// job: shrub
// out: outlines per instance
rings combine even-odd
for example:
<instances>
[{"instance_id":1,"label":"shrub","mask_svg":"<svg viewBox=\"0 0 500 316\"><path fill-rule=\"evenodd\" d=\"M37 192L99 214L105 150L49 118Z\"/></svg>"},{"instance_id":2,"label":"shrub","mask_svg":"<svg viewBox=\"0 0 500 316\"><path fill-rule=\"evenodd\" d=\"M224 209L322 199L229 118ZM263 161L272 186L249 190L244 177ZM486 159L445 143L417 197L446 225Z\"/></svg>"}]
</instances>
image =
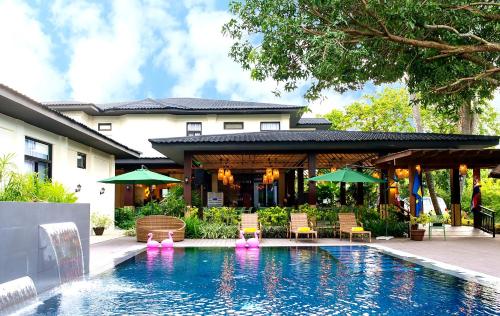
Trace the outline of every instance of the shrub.
<instances>
[{"instance_id":1,"label":"shrub","mask_svg":"<svg viewBox=\"0 0 500 316\"><path fill-rule=\"evenodd\" d=\"M285 208L277 206L273 206L275 207L271 207L258 210L258 215L260 223L264 226L287 226L289 221L289 211Z\"/></svg>"},{"instance_id":2,"label":"shrub","mask_svg":"<svg viewBox=\"0 0 500 316\"><path fill-rule=\"evenodd\" d=\"M262 229L262 236L266 238L286 238L287 236L287 226L263 226Z\"/></svg>"},{"instance_id":3,"label":"shrub","mask_svg":"<svg viewBox=\"0 0 500 316\"><path fill-rule=\"evenodd\" d=\"M185 202L183 198L183 188L179 186L174 186L170 191L168 195L161 201L159 206L163 212L162 214L171 216L180 217L184 216L184 211L185 213L186 206Z\"/></svg>"},{"instance_id":4,"label":"shrub","mask_svg":"<svg viewBox=\"0 0 500 316\"><path fill-rule=\"evenodd\" d=\"M234 208L228 207L214 207L210 208L204 209L203 216L204 220L210 223L214 223L230 225L238 225L240 218L240 212Z\"/></svg>"},{"instance_id":5,"label":"shrub","mask_svg":"<svg viewBox=\"0 0 500 316\"><path fill-rule=\"evenodd\" d=\"M201 238L210 239L221 239L236 238L238 235L238 226L234 225L229 225L218 223L210 223L204 222L200 227L200 232Z\"/></svg>"},{"instance_id":6,"label":"shrub","mask_svg":"<svg viewBox=\"0 0 500 316\"><path fill-rule=\"evenodd\" d=\"M115 209L115 226L116 226L122 229L131 229L135 227L135 222L137 217L134 209L130 207L122 207L124 208L119 208Z\"/></svg>"},{"instance_id":7,"label":"shrub","mask_svg":"<svg viewBox=\"0 0 500 316\"><path fill-rule=\"evenodd\" d=\"M150 202L149 202L145 205L139 208L137 208L137 214L140 215L144 216L155 215L164 215L165 211L164 210L160 205L159 203L152 201Z\"/></svg>"},{"instance_id":8,"label":"shrub","mask_svg":"<svg viewBox=\"0 0 500 316\"><path fill-rule=\"evenodd\" d=\"M185 218L184 220L186 224L185 230L186 238L202 238L201 229L202 224L203 226L203 222L195 215Z\"/></svg>"},{"instance_id":9,"label":"shrub","mask_svg":"<svg viewBox=\"0 0 500 316\"><path fill-rule=\"evenodd\" d=\"M73 203L77 201L77 198L74 192L68 192L61 183L57 182L41 182L38 192L38 199L43 201L59 203Z\"/></svg>"},{"instance_id":10,"label":"shrub","mask_svg":"<svg viewBox=\"0 0 500 316\"><path fill-rule=\"evenodd\" d=\"M374 220L373 219L363 222L363 226L365 230L368 230L372 232L373 237L382 236L386 235L386 221L383 219ZM408 231L408 222L401 222L388 219L387 224L387 235L397 237L403 237Z\"/></svg>"}]
</instances>

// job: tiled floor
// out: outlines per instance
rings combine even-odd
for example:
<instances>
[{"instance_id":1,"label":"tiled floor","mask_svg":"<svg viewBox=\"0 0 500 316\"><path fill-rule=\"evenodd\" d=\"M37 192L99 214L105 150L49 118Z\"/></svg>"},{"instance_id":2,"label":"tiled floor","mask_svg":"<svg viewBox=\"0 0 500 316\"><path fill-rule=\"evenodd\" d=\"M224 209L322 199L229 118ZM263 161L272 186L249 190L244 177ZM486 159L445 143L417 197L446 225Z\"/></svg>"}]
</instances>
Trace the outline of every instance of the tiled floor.
<instances>
[{"instance_id":1,"label":"tiled floor","mask_svg":"<svg viewBox=\"0 0 500 316\"><path fill-rule=\"evenodd\" d=\"M446 240L439 239L427 240L420 242L411 241L406 239L396 239L385 241L373 240L372 245L381 246L391 250L400 251L455 266L500 278L500 269L497 264L500 260L500 238L476 238L457 237ZM90 273L94 274L104 271L144 250L146 243L137 243L134 237L121 237L91 245L90 264ZM286 239L262 239L261 247L298 246L311 246L318 245L325 246L350 245L348 241L340 241L336 239L319 239L315 242L307 240L297 242ZM234 247L235 239L222 240L192 239L175 243L175 247ZM351 245L363 245L363 242L353 242Z\"/></svg>"}]
</instances>

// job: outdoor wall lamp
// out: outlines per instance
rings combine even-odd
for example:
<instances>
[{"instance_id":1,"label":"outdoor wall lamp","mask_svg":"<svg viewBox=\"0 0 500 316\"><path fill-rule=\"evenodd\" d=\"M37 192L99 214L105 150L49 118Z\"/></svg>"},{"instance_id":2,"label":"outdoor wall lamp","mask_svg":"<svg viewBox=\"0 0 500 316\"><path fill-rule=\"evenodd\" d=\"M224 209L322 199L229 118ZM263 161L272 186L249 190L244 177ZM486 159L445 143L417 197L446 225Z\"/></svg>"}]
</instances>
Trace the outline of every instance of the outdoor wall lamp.
<instances>
[{"instance_id":1,"label":"outdoor wall lamp","mask_svg":"<svg viewBox=\"0 0 500 316\"><path fill-rule=\"evenodd\" d=\"M189 177L185 177L184 182L185 184L189 184Z\"/></svg>"},{"instance_id":2,"label":"outdoor wall lamp","mask_svg":"<svg viewBox=\"0 0 500 316\"><path fill-rule=\"evenodd\" d=\"M100 196L101 195L105 193L105 189L103 186L100 190L99 194L100 192Z\"/></svg>"},{"instance_id":3,"label":"outdoor wall lamp","mask_svg":"<svg viewBox=\"0 0 500 316\"><path fill-rule=\"evenodd\" d=\"M75 192L80 192L82 187L79 183L76 187Z\"/></svg>"},{"instance_id":4,"label":"outdoor wall lamp","mask_svg":"<svg viewBox=\"0 0 500 316\"><path fill-rule=\"evenodd\" d=\"M125 187L127 191L131 189L131 187L132 186L128 185Z\"/></svg>"}]
</instances>

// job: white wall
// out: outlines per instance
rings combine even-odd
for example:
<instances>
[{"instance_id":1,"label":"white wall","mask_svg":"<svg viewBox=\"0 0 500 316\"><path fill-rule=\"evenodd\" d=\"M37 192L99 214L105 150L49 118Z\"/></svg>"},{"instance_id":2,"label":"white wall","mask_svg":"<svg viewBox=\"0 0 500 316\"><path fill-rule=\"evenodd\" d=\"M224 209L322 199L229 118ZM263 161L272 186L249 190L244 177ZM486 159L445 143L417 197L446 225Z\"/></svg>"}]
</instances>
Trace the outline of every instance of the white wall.
<instances>
[{"instance_id":1,"label":"white wall","mask_svg":"<svg viewBox=\"0 0 500 316\"><path fill-rule=\"evenodd\" d=\"M13 161L18 171L24 172L25 136L48 143L52 145L52 179L63 184L68 191L74 191L79 183L82 190L76 194L80 203L90 203L91 212L98 212L114 218L114 185L97 183L98 180L114 176L114 156L100 151L88 146L73 141L65 137L47 131L0 113L0 155L11 153L15 154ZM86 169L77 168L77 152L85 153L87 157L87 165ZM104 187L106 192L101 195L99 191Z\"/></svg>"},{"instance_id":2,"label":"white wall","mask_svg":"<svg viewBox=\"0 0 500 316\"><path fill-rule=\"evenodd\" d=\"M219 115L215 114L205 115L183 115L161 114L130 114L119 116L100 116L90 117L82 112L75 111L63 113L86 125L97 130L98 128L98 123L112 123L112 132L101 131L102 134L106 135L131 148L141 151L143 157L162 157L163 155L153 149L148 139L153 138L158 138L179 137L186 136L186 122L202 122L202 134L207 135L252 132L260 132L260 122L280 122L281 131L290 129L290 114L230 114ZM224 130L224 122L244 122L244 130Z\"/></svg>"}]
</instances>

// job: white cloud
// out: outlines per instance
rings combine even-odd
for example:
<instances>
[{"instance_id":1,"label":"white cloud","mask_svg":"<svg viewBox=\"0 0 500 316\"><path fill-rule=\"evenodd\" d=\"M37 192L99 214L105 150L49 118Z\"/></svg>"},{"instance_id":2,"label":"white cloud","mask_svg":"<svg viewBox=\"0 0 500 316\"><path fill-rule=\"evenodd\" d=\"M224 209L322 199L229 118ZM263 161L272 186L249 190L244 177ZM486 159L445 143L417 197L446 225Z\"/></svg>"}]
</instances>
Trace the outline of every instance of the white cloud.
<instances>
[{"instance_id":1,"label":"white cloud","mask_svg":"<svg viewBox=\"0 0 500 316\"><path fill-rule=\"evenodd\" d=\"M297 90L292 92L283 92L280 98L272 93L277 87L276 82L270 79L260 82L252 80L248 72L242 70L240 65L233 61L228 55L232 40L221 33L222 25L229 20L231 16L228 12L214 9L209 5L200 5L195 1L190 3L183 29L178 29L163 35L167 44L155 62L163 65L168 73L178 80L169 93L174 96L193 96L200 97L206 94L207 87L213 87L218 94L225 95L234 100L251 100L255 101L297 104L307 104L302 95L307 82L303 82ZM312 103L311 108L313 113L308 116L326 113L334 107L342 106L353 101L353 96L332 92L326 94L326 99Z\"/></svg>"},{"instance_id":2,"label":"white cloud","mask_svg":"<svg viewBox=\"0 0 500 316\"><path fill-rule=\"evenodd\" d=\"M152 56L153 52L159 48L163 43L158 41L155 35L158 31L164 32L170 28L173 20L167 12L164 2L160 1L112 1L111 12L106 12L102 3L96 4L90 4L84 1L57 1L52 8L55 24L68 29L70 35L64 38L70 50L70 60L68 68L68 79L71 90L71 97L78 100L101 102L130 99L143 81L142 68Z\"/></svg>"},{"instance_id":3,"label":"white cloud","mask_svg":"<svg viewBox=\"0 0 500 316\"><path fill-rule=\"evenodd\" d=\"M54 47L50 37L43 31L41 23L37 19L37 12L21 1L0 1L0 41L3 45L0 49L0 82L5 84L35 99L50 100L59 98L65 94L65 87L64 76L55 68L53 53Z\"/></svg>"}]
</instances>

